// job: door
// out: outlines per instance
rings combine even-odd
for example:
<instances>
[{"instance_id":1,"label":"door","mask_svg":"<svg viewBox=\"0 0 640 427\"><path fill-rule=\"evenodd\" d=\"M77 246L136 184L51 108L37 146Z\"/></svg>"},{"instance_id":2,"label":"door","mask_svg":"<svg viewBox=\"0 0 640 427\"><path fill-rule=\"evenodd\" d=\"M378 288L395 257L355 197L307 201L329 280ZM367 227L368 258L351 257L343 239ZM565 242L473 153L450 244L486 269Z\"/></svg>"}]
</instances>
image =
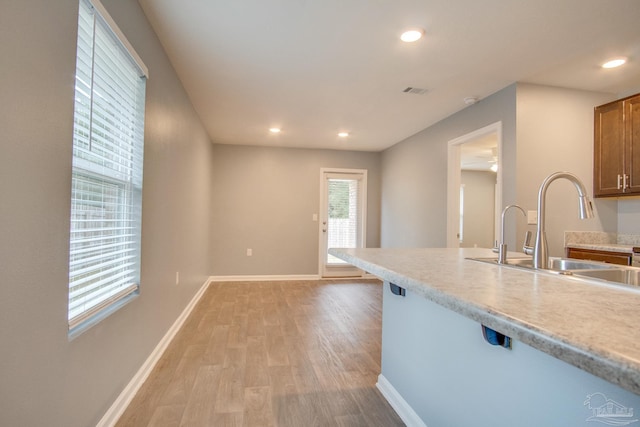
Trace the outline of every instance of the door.
<instances>
[{"instance_id":1,"label":"door","mask_svg":"<svg viewBox=\"0 0 640 427\"><path fill-rule=\"evenodd\" d=\"M485 172L492 171L496 174L494 191L487 197L494 206L494 219L493 224L487 224L485 228L493 230L494 240L499 240L500 216L502 201L502 122L497 122L449 141L448 146L447 210L447 247L452 248L461 247L461 242L463 226L470 218L476 218L479 213L472 210L473 204L463 206L462 169L478 169L478 165L471 167L476 161L486 164L479 168ZM474 147L471 153L463 153L465 147ZM490 155L488 158L480 153L488 150ZM495 170L489 167L495 165ZM467 191L468 195L474 191Z\"/></svg>"},{"instance_id":2,"label":"door","mask_svg":"<svg viewBox=\"0 0 640 427\"><path fill-rule=\"evenodd\" d=\"M624 133L623 129L624 117L623 102L616 102L595 108L594 133L594 196L621 195L624 191L623 184L624 166Z\"/></svg>"},{"instance_id":3,"label":"door","mask_svg":"<svg viewBox=\"0 0 640 427\"><path fill-rule=\"evenodd\" d=\"M628 192L637 194L640 193L640 96L635 96L625 102L625 111L626 131L625 135L626 143L625 151L627 158L626 172L628 176L627 180Z\"/></svg>"},{"instance_id":4,"label":"door","mask_svg":"<svg viewBox=\"0 0 640 427\"><path fill-rule=\"evenodd\" d=\"M323 169L321 171L320 250L320 274L324 277L334 277L361 276L363 271L328 253L329 248L361 248L365 246L366 214L367 170L337 169Z\"/></svg>"}]
</instances>

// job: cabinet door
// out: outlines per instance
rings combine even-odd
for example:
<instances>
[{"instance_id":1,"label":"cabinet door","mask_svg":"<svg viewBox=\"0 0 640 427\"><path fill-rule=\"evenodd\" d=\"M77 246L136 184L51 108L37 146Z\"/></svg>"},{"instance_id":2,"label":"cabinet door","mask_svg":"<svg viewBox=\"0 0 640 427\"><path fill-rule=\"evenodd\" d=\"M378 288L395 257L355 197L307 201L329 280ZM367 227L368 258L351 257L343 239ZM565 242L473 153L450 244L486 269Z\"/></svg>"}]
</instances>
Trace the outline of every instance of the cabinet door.
<instances>
[{"instance_id":1,"label":"cabinet door","mask_svg":"<svg viewBox=\"0 0 640 427\"><path fill-rule=\"evenodd\" d=\"M613 196L622 194L623 190L621 180L624 169L624 132L623 121L624 111L622 102L615 102L595 108L594 133L594 196Z\"/></svg>"},{"instance_id":2,"label":"cabinet door","mask_svg":"<svg viewBox=\"0 0 640 427\"><path fill-rule=\"evenodd\" d=\"M626 127L625 131L626 149L626 153L627 157L625 170L628 175L628 186L625 193L640 193L640 96L636 96L625 101L625 117Z\"/></svg>"}]
</instances>

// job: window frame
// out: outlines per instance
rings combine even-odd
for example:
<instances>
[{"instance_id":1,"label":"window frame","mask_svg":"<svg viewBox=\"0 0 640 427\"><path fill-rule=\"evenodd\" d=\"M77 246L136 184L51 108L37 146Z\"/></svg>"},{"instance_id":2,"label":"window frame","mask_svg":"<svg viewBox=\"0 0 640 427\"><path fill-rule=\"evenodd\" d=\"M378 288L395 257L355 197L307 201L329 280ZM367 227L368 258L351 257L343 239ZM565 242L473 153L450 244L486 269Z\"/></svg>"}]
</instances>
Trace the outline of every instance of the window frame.
<instances>
[{"instance_id":1,"label":"window frame","mask_svg":"<svg viewBox=\"0 0 640 427\"><path fill-rule=\"evenodd\" d=\"M74 90L74 130L71 186L72 190L69 259L69 284L67 313L70 339L74 337L117 310L138 295L140 286L142 195L142 182L144 147L144 126L147 68L99 0L79 0L78 23L78 44L76 56L76 82Z\"/></svg>"}]
</instances>

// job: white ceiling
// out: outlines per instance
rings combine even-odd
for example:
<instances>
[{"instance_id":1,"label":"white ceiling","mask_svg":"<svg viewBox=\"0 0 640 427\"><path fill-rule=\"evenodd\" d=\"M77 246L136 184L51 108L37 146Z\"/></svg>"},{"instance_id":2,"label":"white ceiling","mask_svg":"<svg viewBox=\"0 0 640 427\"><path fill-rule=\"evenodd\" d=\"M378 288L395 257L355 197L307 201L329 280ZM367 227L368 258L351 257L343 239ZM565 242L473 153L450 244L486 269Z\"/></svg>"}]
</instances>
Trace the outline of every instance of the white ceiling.
<instances>
[{"instance_id":1,"label":"white ceiling","mask_svg":"<svg viewBox=\"0 0 640 427\"><path fill-rule=\"evenodd\" d=\"M208 0L138 0L162 42L213 143L380 151L466 107L463 100L467 96L482 99L516 81L614 93L619 96L640 92L640 0ZM427 37L411 45L401 42L398 35L407 27L424 27ZM620 69L603 70L598 65L614 56L629 56L629 63ZM429 89L424 95L402 93L407 86ZM269 127L282 127L280 135L269 134ZM349 131L348 139L337 138L338 131Z\"/></svg>"}]
</instances>

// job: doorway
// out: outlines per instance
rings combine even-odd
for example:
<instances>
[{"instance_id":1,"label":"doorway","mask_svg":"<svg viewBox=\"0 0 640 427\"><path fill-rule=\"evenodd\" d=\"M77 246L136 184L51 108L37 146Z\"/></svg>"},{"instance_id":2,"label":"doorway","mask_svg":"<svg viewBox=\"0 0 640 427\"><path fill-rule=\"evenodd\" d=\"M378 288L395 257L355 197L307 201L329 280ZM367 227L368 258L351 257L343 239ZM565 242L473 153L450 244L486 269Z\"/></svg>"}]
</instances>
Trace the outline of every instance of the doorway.
<instances>
[{"instance_id":1,"label":"doorway","mask_svg":"<svg viewBox=\"0 0 640 427\"><path fill-rule=\"evenodd\" d=\"M502 204L502 173L501 168L502 122L497 122L449 141L448 146L447 236L447 247L491 247L498 238L499 228L499 214Z\"/></svg>"},{"instance_id":2,"label":"doorway","mask_svg":"<svg viewBox=\"0 0 640 427\"><path fill-rule=\"evenodd\" d=\"M361 248L365 246L366 236L366 210L367 170L343 169L330 169L322 168L321 172L320 231L319 270L322 277L349 277L362 276L363 271L328 253L329 248Z\"/></svg>"}]
</instances>

